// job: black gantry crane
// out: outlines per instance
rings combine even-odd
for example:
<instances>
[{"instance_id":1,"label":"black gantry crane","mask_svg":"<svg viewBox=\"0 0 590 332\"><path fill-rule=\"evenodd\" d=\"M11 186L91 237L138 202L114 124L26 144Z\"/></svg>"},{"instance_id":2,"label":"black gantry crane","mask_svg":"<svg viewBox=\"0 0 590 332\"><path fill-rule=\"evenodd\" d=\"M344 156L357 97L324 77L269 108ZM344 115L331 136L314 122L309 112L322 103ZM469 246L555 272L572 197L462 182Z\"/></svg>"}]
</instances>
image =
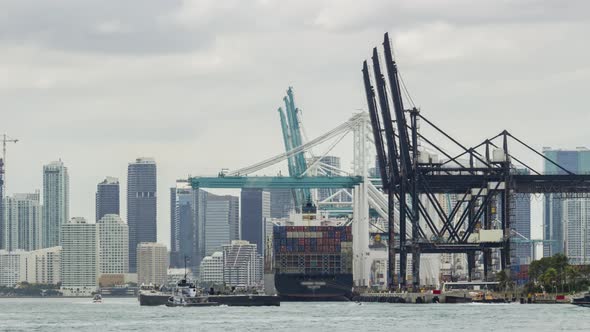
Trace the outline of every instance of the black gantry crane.
<instances>
[{"instance_id":1,"label":"black gantry crane","mask_svg":"<svg viewBox=\"0 0 590 332\"><path fill-rule=\"evenodd\" d=\"M372 54L373 79L367 61L363 62L362 74L377 155L382 187L388 198L389 251L388 280L390 288L406 287L407 254L412 253L412 288L418 289L420 281L420 255L434 253L467 253L468 270L471 275L475 262L475 252L483 253L484 279L490 271L492 250L500 250L500 268L509 271L510 261L511 212L515 193L561 193L569 196L590 193L590 175L574 174L551 160L505 130L473 147L466 147L421 114L417 108L404 108L401 81L387 32L383 44L384 63L387 77L381 70L378 48L374 48ZM535 170L511 153L511 143L517 143L561 169L565 175L545 175ZM423 122L459 149L459 154L452 156L419 131L418 121ZM423 144L445 158L440 160L422 149ZM445 208L441 202L441 194L453 196ZM399 254L399 275L395 275L395 254ZM393 226L396 219L399 223L399 233L395 235ZM398 207L397 216L394 207L397 203ZM410 224L409 235L407 231L408 220Z\"/></svg>"}]
</instances>

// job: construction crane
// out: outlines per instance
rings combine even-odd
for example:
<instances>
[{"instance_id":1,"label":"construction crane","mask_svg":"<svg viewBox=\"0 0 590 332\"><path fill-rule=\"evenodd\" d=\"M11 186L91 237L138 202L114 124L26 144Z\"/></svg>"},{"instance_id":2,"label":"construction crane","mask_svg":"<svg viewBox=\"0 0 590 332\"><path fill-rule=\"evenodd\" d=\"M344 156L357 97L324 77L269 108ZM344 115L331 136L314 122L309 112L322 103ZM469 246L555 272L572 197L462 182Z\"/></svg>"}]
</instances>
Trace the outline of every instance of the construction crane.
<instances>
[{"instance_id":1,"label":"construction crane","mask_svg":"<svg viewBox=\"0 0 590 332\"><path fill-rule=\"evenodd\" d=\"M5 186L5 173L6 157L6 153L7 143L17 143L19 139L10 138L7 134L3 134L1 137L3 150L2 148L2 158L0 161L0 176L1 196L2 200L4 198Z\"/></svg>"},{"instance_id":2,"label":"construction crane","mask_svg":"<svg viewBox=\"0 0 590 332\"><path fill-rule=\"evenodd\" d=\"M4 205L5 183L5 175L6 153L6 149L7 143L17 143L19 139L14 139L5 134L4 133L1 137L3 149L2 150L2 157L0 160L0 220L4 214ZM3 244L3 239L4 237L2 233L4 227L0 227L0 248L4 247Z\"/></svg>"}]
</instances>

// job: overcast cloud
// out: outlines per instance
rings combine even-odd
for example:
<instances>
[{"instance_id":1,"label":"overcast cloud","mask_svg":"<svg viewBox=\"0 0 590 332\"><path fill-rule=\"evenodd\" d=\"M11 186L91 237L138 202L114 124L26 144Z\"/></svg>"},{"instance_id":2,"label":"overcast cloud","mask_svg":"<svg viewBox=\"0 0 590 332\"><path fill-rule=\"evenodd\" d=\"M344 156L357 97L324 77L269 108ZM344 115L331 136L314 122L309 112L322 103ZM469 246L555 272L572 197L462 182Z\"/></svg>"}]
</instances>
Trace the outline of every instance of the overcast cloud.
<instances>
[{"instance_id":1,"label":"overcast cloud","mask_svg":"<svg viewBox=\"0 0 590 332\"><path fill-rule=\"evenodd\" d=\"M202 174L215 174L220 168L239 168L283 151L277 109L287 86L294 86L297 104L303 109L305 129L309 136L318 135L346 120L355 110L366 108L360 70L362 61L369 57L372 47L381 44L383 32L389 31L393 38L398 64L412 97L425 115L470 145L505 128L536 146L571 147L590 145L588 132L587 91L590 82L589 5L587 1L499 0L301 1L128 0L124 1L72 0L33 1L25 0L0 0L0 130L22 141L8 147L8 192L28 192L42 187L42 165L60 157L70 169L71 215L94 219L94 193L98 182L108 175L120 177L124 198L127 163L139 156L153 156L157 159L159 179L159 241L169 243L169 189L177 178ZM350 161L349 149L339 149L345 160Z\"/></svg>"}]
</instances>

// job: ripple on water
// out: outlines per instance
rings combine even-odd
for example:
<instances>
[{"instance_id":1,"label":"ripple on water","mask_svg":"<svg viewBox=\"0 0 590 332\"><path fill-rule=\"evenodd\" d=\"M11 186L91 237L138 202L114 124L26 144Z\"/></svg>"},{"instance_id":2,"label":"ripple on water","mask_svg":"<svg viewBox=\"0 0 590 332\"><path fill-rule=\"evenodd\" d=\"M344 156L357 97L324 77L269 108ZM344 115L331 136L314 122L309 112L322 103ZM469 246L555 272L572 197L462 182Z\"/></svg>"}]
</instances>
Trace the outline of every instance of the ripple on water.
<instances>
[{"instance_id":1,"label":"ripple on water","mask_svg":"<svg viewBox=\"0 0 590 332\"><path fill-rule=\"evenodd\" d=\"M587 331L590 318L590 309L566 305L525 305L515 304L481 305L470 304L458 305L432 304L412 305L406 304L368 303L360 305L353 303L284 303L279 307L214 307L190 308L140 307L135 298L117 299L106 298L103 304L92 304L89 299L0 299L0 331L153 331L203 330L210 331L273 331L290 332L316 331L329 332L346 330L359 331L379 331L393 328L397 331L503 331L507 330L522 331L530 330L535 332L560 330L575 331Z\"/></svg>"}]
</instances>

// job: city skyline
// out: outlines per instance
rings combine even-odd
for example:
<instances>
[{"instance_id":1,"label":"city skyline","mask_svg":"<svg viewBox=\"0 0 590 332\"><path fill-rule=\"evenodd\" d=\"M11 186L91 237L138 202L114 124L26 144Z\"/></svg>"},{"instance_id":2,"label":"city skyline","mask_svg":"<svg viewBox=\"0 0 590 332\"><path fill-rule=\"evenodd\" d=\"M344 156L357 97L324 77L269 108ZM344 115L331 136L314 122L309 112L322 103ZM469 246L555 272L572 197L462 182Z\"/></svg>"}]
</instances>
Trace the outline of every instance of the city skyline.
<instances>
[{"instance_id":1,"label":"city skyline","mask_svg":"<svg viewBox=\"0 0 590 332\"><path fill-rule=\"evenodd\" d=\"M4 6L0 24L5 34L0 37L0 69L8 74L0 79L4 116L2 130L21 141L8 149L7 194L40 190L42 164L61 157L71 169L71 216L93 217L95 185L107 175L117 177L124 183L127 162L140 155L152 156L159 162L159 188L169 188L177 179L191 175L215 175L222 168L236 168L257 162L284 150L276 108L282 104L281 95L292 84L303 112L304 127L311 138L346 120L355 110L366 108L359 63L370 56L368 47L380 42L380 33L390 30L404 79L416 103L431 119L471 144L503 127L541 148L546 145L573 148L588 140L582 120L573 122L566 128L554 128L555 106L561 104L559 117L584 117L585 87L590 80L587 60L590 50L585 41L587 3L575 2L545 10L543 0L521 6L508 2L487 2L472 9L457 1L445 6L433 0L402 6L383 1L367 7L362 2L340 3L321 1L281 4L262 1L246 5L235 1L225 7L213 3L201 10L187 3L168 2L132 10L132 5L113 12L100 10L96 2L70 9L75 20L65 16L62 6L48 2L35 9L15 1ZM159 241L168 241L168 198L159 195ZM338 151L344 165L349 165L350 151ZM36 19L41 12L51 24L51 28ZM495 113L482 125L480 116ZM30 25L10 24L16 20ZM298 52L280 52L291 48Z\"/></svg>"}]
</instances>

